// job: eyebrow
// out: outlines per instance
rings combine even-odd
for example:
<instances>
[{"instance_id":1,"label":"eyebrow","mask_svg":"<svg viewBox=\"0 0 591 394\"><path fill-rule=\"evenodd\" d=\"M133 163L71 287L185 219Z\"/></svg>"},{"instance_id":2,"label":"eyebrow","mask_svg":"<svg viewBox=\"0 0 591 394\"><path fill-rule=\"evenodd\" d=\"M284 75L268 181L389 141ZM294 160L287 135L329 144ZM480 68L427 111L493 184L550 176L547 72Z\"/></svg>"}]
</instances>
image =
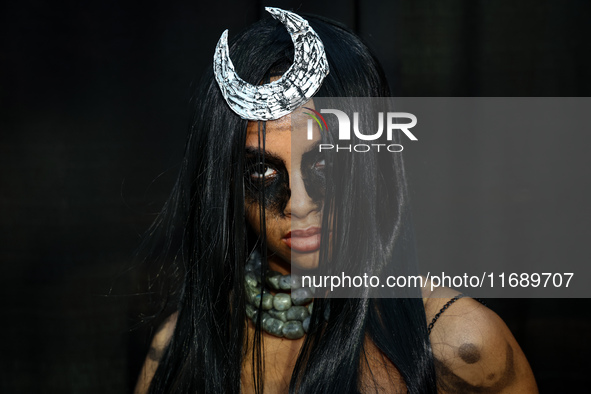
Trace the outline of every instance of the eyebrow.
<instances>
[{"instance_id":1,"label":"eyebrow","mask_svg":"<svg viewBox=\"0 0 591 394\"><path fill-rule=\"evenodd\" d=\"M265 160L269 159L271 160L278 161L284 163L284 159L280 157L272 152L258 148L250 146L245 146L245 153L247 156L251 156L255 157L260 155L265 157ZM302 154L305 155L309 153L314 151L318 152L318 148L321 142L322 141L317 141L307 150Z\"/></svg>"},{"instance_id":2,"label":"eyebrow","mask_svg":"<svg viewBox=\"0 0 591 394\"><path fill-rule=\"evenodd\" d=\"M257 157L258 156L264 156L265 160L270 159L270 160L279 162L284 163L284 161L282 158L275 154L266 150L249 146L248 146L246 147L245 148L245 152L247 156Z\"/></svg>"}]
</instances>

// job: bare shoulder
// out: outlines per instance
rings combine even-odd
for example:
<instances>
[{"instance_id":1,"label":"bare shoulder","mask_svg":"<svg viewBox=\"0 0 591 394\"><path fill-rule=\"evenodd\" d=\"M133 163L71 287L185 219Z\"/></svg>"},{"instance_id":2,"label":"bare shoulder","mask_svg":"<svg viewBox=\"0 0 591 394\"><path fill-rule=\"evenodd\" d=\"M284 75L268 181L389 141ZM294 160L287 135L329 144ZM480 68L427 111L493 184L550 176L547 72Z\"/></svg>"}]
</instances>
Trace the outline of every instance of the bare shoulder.
<instances>
[{"instance_id":1,"label":"bare shoulder","mask_svg":"<svg viewBox=\"0 0 591 394\"><path fill-rule=\"evenodd\" d=\"M166 319L158 328L152 340L146 359L139 376L134 392L134 394L143 394L148 392L149 386L164 352L171 338L175 328L178 316L178 312L175 312Z\"/></svg>"},{"instance_id":2,"label":"bare shoulder","mask_svg":"<svg viewBox=\"0 0 591 394\"><path fill-rule=\"evenodd\" d=\"M498 393L538 393L534 377L528 362L519 345L502 319L494 312L474 299L463 297L449 305L439 316L431 331L430 337L438 376L439 393L471 393L475 392ZM426 293L424 300L428 324L458 292L448 288L440 288L430 293Z\"/></svg>"}]
</instances>

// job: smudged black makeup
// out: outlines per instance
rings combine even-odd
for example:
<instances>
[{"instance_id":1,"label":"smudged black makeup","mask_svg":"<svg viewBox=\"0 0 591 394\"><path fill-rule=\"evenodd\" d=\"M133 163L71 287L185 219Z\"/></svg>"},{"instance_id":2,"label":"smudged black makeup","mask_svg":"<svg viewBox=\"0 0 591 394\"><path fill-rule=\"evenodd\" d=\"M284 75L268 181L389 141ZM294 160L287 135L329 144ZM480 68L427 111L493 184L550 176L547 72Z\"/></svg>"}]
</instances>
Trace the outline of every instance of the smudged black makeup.
<instances>
[{"instance_id":1,"label":"smudged black makeup","mask_svg":"<svg viewBox=\"0 0 591 394\"><path fill-rule=\"evenodd\" d=\"M321 205L325 195L326 185L326 160L323 153L319 152L318 145L315 145L312 149L302 155L301 166L301 171L304 184L307 193L316 205Z\"/></svg>"},{"instance_id":2,"label":"smudged black makeup","mask_svg":"<svg viewBox=\"0 0 591 394\"><path fill-rule=\"evenodd\" d=\"M245 151L245 197L247 202L252 203L260 203L261 190L264 188L264 192L265 208L277 215L284 216L284 212L291 195L291 191L289 185L289 175L284 162L282 159L268 152L263 152L255 148L247 147Z\"/></svg>"},{"instance_id":3,"label":"smudged black makeup","mask_svg":"<svg viewBox=\"0 0 591 394\"><path fill-rule=\"evenodd\" d=\"M262 189L264 188L265 208L277 216L284 216L285 208L291 197L290 180L284 161L271 153L262 151L252 147L247 147L245 151L245 196L248 203L259 203ZM307 152L303 154L300 168L306 192L317 206L321 206L324 197L326 181L325 174L325 162L324 155L318 152L318 147L314 146Z\"/></svg>"}]
</instances>

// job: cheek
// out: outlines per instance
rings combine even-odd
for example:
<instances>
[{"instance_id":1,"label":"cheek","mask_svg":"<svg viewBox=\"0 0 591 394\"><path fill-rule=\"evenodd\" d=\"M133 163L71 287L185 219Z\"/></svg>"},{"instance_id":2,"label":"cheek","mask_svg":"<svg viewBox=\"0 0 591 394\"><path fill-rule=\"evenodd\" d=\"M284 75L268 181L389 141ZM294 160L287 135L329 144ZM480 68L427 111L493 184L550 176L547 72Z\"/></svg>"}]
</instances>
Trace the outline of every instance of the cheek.
<instances>
[{"instance_id":1,"label":"cheek","mask_svg":"<svg viewBox=\"0 0 591 394\"><path fill-rule=\"evenodd\" d=\"M310 151L302 155L302 160L300 165L302 180L307 194L317 206L321 206L323 204L326 190L326 183L325 164L319 165L326 162L324 156L319 155L317 151Z\"/></svg>"},{"instance_id":2,"label":"cheek","mask_svg":"<svg viewBox=\"0 0 591 394\"><path fill-rule=\"evenodd\" d=\"M302 169L302 179L307 194L313 201L317 206L321 206L324 201L326 186L326 182L324 174L319 172L308 169Z\"/></svg>"},{"instance_id":3,"label":"cheek","mask_svg":"<svg viewBox=\"0 0 591 394\"><path fill-rule=\"evenodd\" d=\"M283 215L276 215L272 210L267 209L265 213L265 233L267 245L269 249L275 252L279 252L286 247L281 239L285 235L284 233L290 230L290 221ZM260 205L257 203L247 203L245 205L246 218L248 223L257 236L261 236L260 210L259 209Z\"/></svg>"},{"instance_id":4,"label":"cheek","mask_svg":"<svg viewBox=\"0 0 591 394\"><path fill-rule=\"evenodd\" d=\"M277 233L280 233L281 228L280 223L285 220L285 216L276 212L274 209L267 208L265 212L266 233L267 237L267 242L271 241ZM260 204L258 202L246 201L245 206L246 219L248 223L258 236L261 234Z\"/></svg>"},{"instance_id":5,"label":"cheek","mask_svg":"<svg viewBox=\"0 0 591 394\"><path fill-rule=\"evenodd\" d=\"M254 231L258 236L260 233L260 224L259 203L253 202L247 200L245 203L245 211L247 222Z\"/></svg>"}]
</instances>

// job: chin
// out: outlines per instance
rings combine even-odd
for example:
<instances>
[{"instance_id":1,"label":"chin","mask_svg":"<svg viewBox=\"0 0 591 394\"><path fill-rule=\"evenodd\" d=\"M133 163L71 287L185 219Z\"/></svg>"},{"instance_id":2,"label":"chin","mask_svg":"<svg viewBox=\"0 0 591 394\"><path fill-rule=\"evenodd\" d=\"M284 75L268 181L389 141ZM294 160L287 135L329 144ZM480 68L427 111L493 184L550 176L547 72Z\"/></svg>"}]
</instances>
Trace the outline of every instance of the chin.
<instances>
[{"instance_id":1,"label":"chin","mask_svg":"<svg viewBox=\"0 0 591 394\"><path fill-rule=\"evenodd\" d=\"M318 268L319 258L319 251L312 252L306 253L302 253L296 252L292 250L291 255L291 264L292 270L312 270Z\"/></svg>"}]
</instances>

